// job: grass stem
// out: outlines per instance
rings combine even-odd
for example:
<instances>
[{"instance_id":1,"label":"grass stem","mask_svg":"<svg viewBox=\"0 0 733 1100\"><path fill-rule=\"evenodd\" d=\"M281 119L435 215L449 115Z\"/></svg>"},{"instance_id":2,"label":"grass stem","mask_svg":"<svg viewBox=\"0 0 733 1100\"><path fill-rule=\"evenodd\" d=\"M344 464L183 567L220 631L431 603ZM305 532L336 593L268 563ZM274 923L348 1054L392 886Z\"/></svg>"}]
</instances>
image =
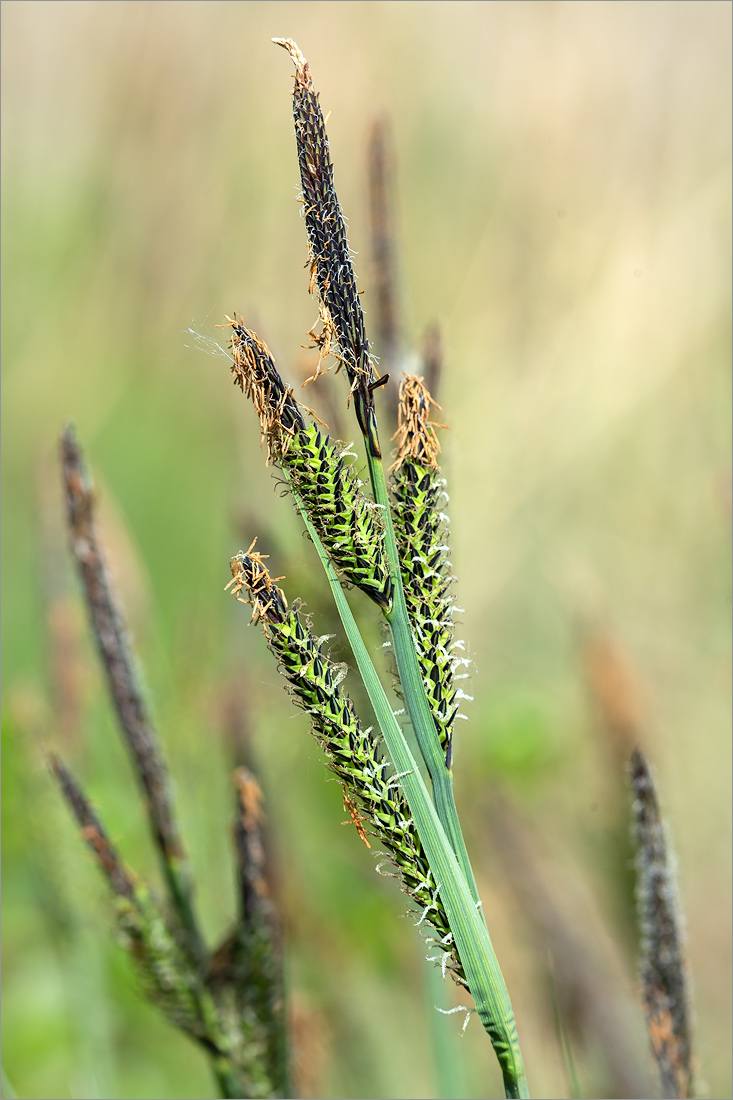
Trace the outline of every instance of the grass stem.
<instances>
[{"instance_id":1,"label":"grass stem","mask_svg":"<svg viewBox=\"0 0 733 1100\"><path fill-rule=\"evenodd\" d=\"M302 516L325 571L345 631L391 758L397 772L441 895L477 1012L490 1038L502 1071L506 1097L528 1097L529 1093L509 995L487 929L413 757L398 724L357 626L337 574L304 507L295 493Z\"/></svg>"}]
</instances>

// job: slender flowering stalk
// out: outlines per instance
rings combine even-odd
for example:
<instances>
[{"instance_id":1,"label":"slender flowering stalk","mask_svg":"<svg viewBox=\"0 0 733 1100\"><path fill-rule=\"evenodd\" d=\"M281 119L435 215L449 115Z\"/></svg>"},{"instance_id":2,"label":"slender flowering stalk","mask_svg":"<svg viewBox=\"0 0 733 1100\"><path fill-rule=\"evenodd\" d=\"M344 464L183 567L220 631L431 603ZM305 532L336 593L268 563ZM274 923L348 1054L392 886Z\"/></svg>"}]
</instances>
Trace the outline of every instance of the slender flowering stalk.
<instances>
[{"instance_id":1,"label":"slender flowering stalk","mask_svg":"<svg viewBox=\"0 0 733 1100\"><path fill-rule=\"evenodd\" d=\"M372 501L362 492L352 466L344 460L344 447L336 445L313 424L307 426L300 406L281 379L266 345L256 334L245 328L236 317L232 322L232 374L235 382L252 401L260 419L263 442L267 447L268 460L276 463L285 471L304 503L336 566L350 582L356 585L383 608L390 609L394 585L385 558L382 514Z\"/></svg>"},{"instance_id":2,"label":"slender flowering stalk","mask_svg":"<svg viewBox=\"0 0 733 1100\"><path fill-rule=\"evenodd\" d=\"M466 663L466 658L455 652L461 643L454 642L452 575L449 559L445 482L437 462L440 446L435 431L438 426L430 420L431 408L435 404L421 378L406 374L400 385L399 420L395 437L397 444L391 486L393 502L392 513L408 614L416 646L423 682L448 770L452 765L453 730L463 692L454 686L455 671Z\"/></svg>"},{"instance_id":3,"label":"slender flowering stalk","mask_svg":"<svg viewBox=\"0 0 733 1100\"><path fill-rule=\"evenodd\" d=\"M437 324L433 324L428 328L423 337L421 349L421 370L428 390L433 396L439 393L443 366L443 352L441 327Z\"/></svg>"},{"instance_id":4,"label":"slender flowering stalk","mask_svg":"<svg viewBox=\"0 0 733 1100\"><path fill-rule=\"evenodd\" d=\"M245 928L255 928L263 924L271 927L273 935L279 935L275 908L271 900L266 871L266 860L263 836L264 813L262 808L263 794L254 774L244 766L239 766L233 774L237 799L237 811L234 833L237 864L241 922Z\"/></svg>"},{"instance_id":5,"label":"slender flowering stalk","mask_svg":"<svg viewBox=\"0 0 733 1100\"><path fill-rule=\"evenodd\" d=\"M233 936L228 939L212 959L212 971L217 987L228 986L233 994L233 1010L229 1030L237 1030L244 1036L240 1057L245 1066L251 1094L289 1096L287 1026L284 991L281 930L276 907L271 896L264 839L263 795L255 776L248 768L241 766L235 770L236 814L234 833L239 901L239 913Z\"/></svg>"},{"instance_id":6,"label":"slender flowering stalk","mask_svg":"<svg viewBox=\"0 0 733 1100\"><path fill-rule=\"evenodd\" d=\"M637 901L641 935L641 969L642 991L651 1045L658 1069L664 1096L686 1098L693 1096L689 999L683 954L676 888L653 780L646 758L640 750L635 750L631 757L630 774L633 797L632 805L637 856Z\"/></svg>"},{"instance_id":7,"label":"slender flowering stalk","mask_svg":"<svg viewBox=\"0 0 733 1100\"><path fill-rule=\"evenodd\" d=\"M177 824L174 814L168 774L157 735L149 715L122 613L115 597L98 535L95 513L96 502L93 486L87 471L81 449L71 428L67 428L61 438L61 466L66 497L71 549L82 579L92 628L120 723L141 785L146 795L152 830L166 868L175 863L184 876L188 874Z\"/></svg>"},{"instance_id":8,"label":"slender flowering stalk","mask_svg":"<svg viewBox=\"0 0 733 1100\"><path fill-rule=\"evenodd\" d=\"M369 848L368 832L384 846L397 869L405 893L413 900L421 916L435 929L435 939L442 947L442 962L462 984L466 984L447 917L433 875L397 777L383 757L372 728L363 729L351 699L340 687L346 668L333 662L325 649L325 639L315 638L299 610L288 606L283 592L270 576L261 554L251 551L237 554L231 561L233 591L239 599L253 606L252 622L262 623L268 646L278 660L297 704L309 714L313 733L325 752L329 767L342 783L345 805L361 839Z\"/></svg>"},{"instance_id":9,"label":"slender flowering stalk","mask_svg":"<svg viewBox=\"0 0 733 1100\"><path fill-rule=\"evenodd\" d=\"M191 872L175 816L168 772L157 733L148 710L121 608L116 598L98 535L95 513L95 494L81 449L71 428L66 428L61 439L61 469L66 497L71 549L82 579L91 625L121 729L146 800L147 813L165 878L184 931L189 953L200 962L203 958L204 950L193 906Z\"/></svg>"}]
</instances>

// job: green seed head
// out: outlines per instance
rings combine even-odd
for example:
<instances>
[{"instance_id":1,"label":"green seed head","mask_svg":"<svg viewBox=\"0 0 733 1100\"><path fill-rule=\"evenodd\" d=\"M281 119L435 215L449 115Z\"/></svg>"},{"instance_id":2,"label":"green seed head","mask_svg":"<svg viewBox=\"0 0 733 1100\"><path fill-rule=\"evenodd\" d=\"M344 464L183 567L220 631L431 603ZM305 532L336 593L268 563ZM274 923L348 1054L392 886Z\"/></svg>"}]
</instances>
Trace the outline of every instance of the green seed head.
<instances>
[{"instance_id":1,"label":"green seed head","mask_svg":"<svg viewBox=\"0 0 733 1100\"><path fill-rule=\"evenodd\" d=\"M266 345L255 333L246 329L236 317L232 323L232 372L235 382L252 400L261 422L263 443L267 445L268 459L278 463L287 474L289 482L304 504L337 569L382 607L389 610L394 588L384 550L383 521L378 508L363 492L352 466L345 461L343 445L336 444L313 424L306 426L300 406L281 378Z\"/></svg>"},{"instance_id":2,"label":"green seed head","mask_svg":"<svg viewBox=\"0 0 733 1100\"><path fill-rule=\"evenodd\" d=\"M346 807L361 837L368 843L367 830L385 849L396 866L405 892L414 900L424 920L434 928L438 940L445 941L446 963L461 981L462 971L451 944L449 923L398 779L382 755L380 744L370 728L363 728L350 697L341 687L345 672L344 666L334 663L326 650L326 640L315 637L298 607L289 607L283 592L270 576L261 554L249 550L231 558L232 588L239 599L253 606L253 621L262 624L269 647L274 654L299 706L309 714L314 735L324 749L329 767L342 783Z\"/></svg>"},{"instance_id":3,"label":"green seed head","mask_svg":"<svg viewBox=\"0 0 733 1100\"><path fill-rule=\"evenodd\" d=\"M407 608L428 701L448 767L452 761L452 736L462 694L454 685L457 668L466 661L456 650L454 639L452 577L448 555L445 481L437 464L440 447L434 428L443 426L429 420L431 407L437 407L420 377L406 375L400 387L399 422L395 438L397 444L391 485L393 520Z\"/></svg>"}]
</instances>

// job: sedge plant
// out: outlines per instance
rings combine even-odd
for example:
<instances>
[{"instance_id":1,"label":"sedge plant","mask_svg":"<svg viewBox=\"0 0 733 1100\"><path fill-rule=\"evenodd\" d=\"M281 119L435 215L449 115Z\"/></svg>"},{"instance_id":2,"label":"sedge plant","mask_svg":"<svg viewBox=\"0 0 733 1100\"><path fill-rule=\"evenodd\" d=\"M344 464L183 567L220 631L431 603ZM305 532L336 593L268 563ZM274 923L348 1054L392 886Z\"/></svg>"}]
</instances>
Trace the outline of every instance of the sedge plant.
<instances>
[{"instance_id":1,"label":"sedge plant","mask_svg":"<svg viewBox=\"0 0 733 1100\"><path fill-rule=\"evenodd\" d=\"M462 693L457 684L465 658L454 636L445 480L436 460L440 449L431 416L434 403L421 377L405 375L399 389L399 421L394 459L387 471L375 405L388 376L379 374L371 351L341 208L337 197L324 119L307 62L292 39L274 39L290 53L295 66L293 108L304 216L310 253L310 289L318 298L320 328L310 334L321 351L315 377L325 373L329 353L348 379L348 397L363 440L368 482L360 481L348 445L332 440L283 382L265 342L236 315L226 320L231 329L232 376L257 412L268 462L278 466L321 562L377 724L364 724L343 685L345 669L331 659L325 639L316 637L299 601L289 602L255 545L231 558L232 588L239 599L249 604L295 700L307 713L330 768L343 786L344 803L368 847L371 836L392 861L422 929L430 928L431 959L469 991L498 1059L507 1097L529 1096L509 994L492 945L462 833L453 793L453 736ZM343 585L352 586L376 605L387 627L397 694L402 697L419 755L416 760L354 617Z\"/></svg>"},{"instance_id":2,"label":"sedge plant","mask_svg":"<svg viewBox=\"0 0 733 1100\"><path fill-rule=\"evenodd\" d=\"M231 558L229 589L250 607L294 699L306 713L361 841L381 852L394 870L430 950L427 958L469 992L498 1059L507 1098L529 1096L510 998L493 948L453 796L454 737L467 661L455 634L446 483L433 413L436 406L423 377L405 373L398 386L378 369L370 348L344 221L335 188L325 123L306 59L291 39L276 39L296 64L293 106L303 209L310 253L310 291L317 296L320 325L309 333L320 353L314 379L328 372L330 355L349 382L347 397L363 440L366 481L360 478L353 446L336 440L284 382L263 339L236 314L229 319L232 379L254 406L268 462L278 468L318 556L372 711L366 723L345 687L347 667L331 658L327 637L317 637L300 600L289 601L255 542ZM118 936L134 962L146 997L207 1054L222 1098L291 1096L279 920L269 891L258 781L245 766L235 772L236 814L234 831L238 910L231 932L213 951L202 936L191 867L180 830L161 739L151 717L122 611L105 559L95 515L95 494L79 443L69 427L61 439L61 462L70 539L110 697L139 784L160 867L163 891L154 891L126 866L90 799L61 756L49 750L47 762L111 891ZM651 1046L665 1096L694 1096L688 983L672 870L651 771L638 747L631 758L638 914L642 935L642 996ZM385 628L395 692L405 703L399 710L385 690L344 589L374 604ZM399 360L391 278L383 196L375 195L375 220L384 344L392 368ZM570 986L577 1002L579 949L537 894L523 889L564 966L555 988ZM607 1047L622 1060L605 1011L599 1017L594 973L585 986L585 1015L598 1019ZM504 831L503 847L509 881L525 878L532 862ZM394 453L386 470L376 402L390 418L397 411ZM573 1081L574 1061L558 1008L558 1028ZM641 730L626 731L639 743Z\"/></svg>"}]
</instances>

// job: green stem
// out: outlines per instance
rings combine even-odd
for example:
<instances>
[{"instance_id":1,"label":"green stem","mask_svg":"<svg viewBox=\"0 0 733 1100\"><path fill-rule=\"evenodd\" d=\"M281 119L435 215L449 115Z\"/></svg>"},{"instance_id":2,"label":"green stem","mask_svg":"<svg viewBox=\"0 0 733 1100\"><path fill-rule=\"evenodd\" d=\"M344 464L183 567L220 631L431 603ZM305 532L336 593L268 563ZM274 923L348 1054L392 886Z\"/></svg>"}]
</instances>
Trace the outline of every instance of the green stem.
<instances>
[{"instance_id":1,"label":"green stem","mask_svg":"<svg viewBox=\"0 0 733 1100\"><path fill-rule=\"evenodd\" d=\"M177 858L166 852L161 852L163 869L171 902L180 923L189 957L198 974L204 974L206 966L206 951L201 935L193 906L191 873L189 864L185 857Z\"/></svg>"},{"instance_id":2,"label":"green stem","mask_svg":"<svg viewBox=\"0 0 733 1100\"><path fill-rule=\"evenodd\" d=\"M238 1100L243 1094L243 1088L229 1053L229 1041L224 1032L215 1002L206 984L207 959L206 950L193 905L190 867L185 857L177 858L161 849L162 863L171 902L178 918L183 938L183 944L192 966L194 975L192 992L206 1041L202 1043L209 1056L213 1072L218 1083L222 1100Z\"/></svg>"},{"instance_id":3,"label":"green stem","mask_svg":"<svg viewBox=\"0 0 733 1100\"><path fill-rule=\"evenodd\" d=\"M242 1090L239 1085L226 1049L228 1042L222 1032L217 1008L206 986L206 972L207 962L206 951L192 903L192 886L188 862L184 859L178 859L163 851L163 867L171 901L178 918L183 936L183 943L195 975L193 993L197 1011L206 1037L219 1052L213 1054L208 1044L203 1044L210 1056L213 1071L220 1086L222 1097L226 1100L238 1097Z\"/></svg>"},{"instance_id":4,"label":"green stem","mask_svg":"<svg viewBox=\"0 0 733 1100\"><path fill-rule=\"evenodd\" d=\"M224 1056L211 1054L212 1068L220 1089L222 1100L243 1100L243 1088L233 1071L230 1060Z\"/></svg>"},{"instance_id":5,"label":"green stem","mask_svg":"<svg viewBox=\"0 0 733 1100\"><path fill-rule=\"evenodd\" d=\"M390 627L397 669L407 709L422 757L429 772L437 814L455 852L475 902L480 905L479 894L460 825L454 798L452 773L446 766L444 755L424 688L407 609L386 482L381 459L373 456L370 448L366 448L375 502L381 506L384 515L387 555L394 581L394 593L392 610L384 615Z\"/></svg>"},{"instance_id":6,"label":"green stem","mask_svg":"<svg viewBox=\"0 0 733 1100\"><path fill-rule=\"evenodd\" d=\"M439 969L432 967L427 972L425 987L425 997L428 1019L429 1048L431 1052L435 1083L434 1088L436 1096L443 1100L455 1100L468 1094L463 1053L460 1047L462 1035L452 1028L446 1028L444 1018L439 1014L448 1011L452 1000L445 987L445 983Z\"/></svg>"},{"instance_id":7,"label":"green stem","mask_svg":"<svg viewBox=\"0 0 733 1100\"><path fill-rule=\"evenodd\" d=\"M529 1096L510 998L487 929L413 757L405 740L354 619L337 574L298 494L294 492L295 499L326 573L338 611L391 758L396 770L442 899L477 1012L490 1038L502 1071L506 1097L521 1098Z\"/></svg>"}]
</instances>

